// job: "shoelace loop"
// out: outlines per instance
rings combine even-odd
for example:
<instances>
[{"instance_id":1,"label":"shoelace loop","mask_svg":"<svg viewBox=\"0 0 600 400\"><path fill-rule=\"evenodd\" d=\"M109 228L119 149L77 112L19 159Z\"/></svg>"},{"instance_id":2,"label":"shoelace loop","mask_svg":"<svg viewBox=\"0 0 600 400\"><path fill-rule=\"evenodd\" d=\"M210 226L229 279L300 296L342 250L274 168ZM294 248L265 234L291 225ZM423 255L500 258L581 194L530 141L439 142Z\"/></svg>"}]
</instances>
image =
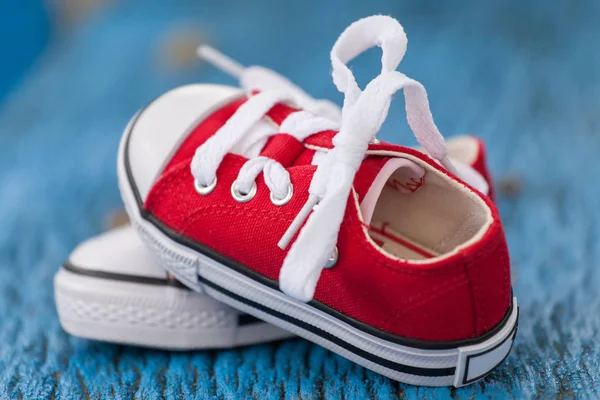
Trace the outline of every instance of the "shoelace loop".
<instances>
[{"instance_id":1,"label":"shoelace loop","mask_svg":"<svg viewBox=\"0 0 600 400\"><path fill-rule=\"evenodd\" d=\"M369 144L373 139L387 116L393 94L404 88L408 123L420 144L435 158L452 172L456 171L448 159L444 140L433 121L425 89L421 84L396 70L406 51L407 40L403 28L395 19L384 16L375 16L360 20L350 25L340 36L333 47L331 54L334 82L339 91L345 94L340 131L333 139L334 147L317 168L309 189L309 199L283 236L278 245L284 249L298 232L298 237L292 245L285 259L279 275L280 288L285 293L301 301L308 301L313 298L317 283L323 268L335 247L355 175L366 153ZM362 91L359 87L354 76L346 64L361 53L374 46L382 47L382 70Z\"/></svg>"},{"instance_id":2,"label":"shoelace loop","mask_svg":"<svg viewBox=\"0 0 600 400\"><path fill-rule=\"evenodd\" d=\"M457 171L448 159L444 140L433 121L425 89L421 84L396 70L406 51L407 39L402 27L395 19L385 16L375 16L362 19L350 25L339 37L331 51L333 81L340 92L344 93L344 103L341 113L324 102L316 106L314 100L286 79L272 71L259 67L245 68L217 54L200 50L201 54L227 71L237 76L246 90L261 89L260 93L248 99L214 135L198 148L191 164L192 173L197 182L205 186L216 180L216 170L226 154L241 140L245 140L254 125L277 103L288 101L297 103L304 111L291 114L282 124L286 132L301 141L312 134L327 130L340 130L333 138L333 148L323 157L314 174L310 186L308 199L279 242L281 248L286 248L294 237L298 234L287 255L280 271L279 280L281 291L301 301L309 301L314 295L317 282L323 269L334 250L355 175L372 141L387 116L393 94L404 88L408 123L417 139L427 152L453 174ZM262 171L268 187L276 198L282 198L291 185L287 171L276 161L258 157L247 161L238 174L237 183L240 192L251 190L257 175ZM382 72L361 91L347 63L374 45L382 48ZM253 137L255 142L278 132L264 131Z\"/></svg>"}]
</instances>

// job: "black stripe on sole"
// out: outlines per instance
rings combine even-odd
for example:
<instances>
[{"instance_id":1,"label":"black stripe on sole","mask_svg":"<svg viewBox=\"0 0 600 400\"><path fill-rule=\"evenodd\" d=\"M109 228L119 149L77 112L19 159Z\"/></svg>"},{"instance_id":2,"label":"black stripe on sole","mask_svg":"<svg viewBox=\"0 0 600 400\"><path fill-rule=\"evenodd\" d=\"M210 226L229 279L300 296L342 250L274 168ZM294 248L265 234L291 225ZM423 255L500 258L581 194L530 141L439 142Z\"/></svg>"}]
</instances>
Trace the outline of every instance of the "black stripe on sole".
<instances>
[{"instance_id":1,"label":"black stripe on sole","mask_svg":"<svg viewBox=\"0 0 600 400\"><path fill-rule=\"evenodd\" d=\"M243 326L250 325L258 323L265 323L264 321L249 314L242 313L244 314L239 314L238 319L238 326Z\"/></svg>"},{"instance_id":2,"label":"black stripe on sole","mask_svg":"<svg viewBox=\"0 0 600 400\"><path fill-rule=\"evenodd\" d=\"M360 357L392 370L410 375L432 377L441 377L454 376L456 369L455 367L441 368L425 368L406 365L398 363L385 359L363 350L344 341L336 336L317 327L295 318L289 315L281 313L268 307L245 298L234 293L200 276L199 281L213 289L218 291L224 295L237 301L246 304L251 307L271 315L279 319L295 325L345 349Z\"/></svg>"},{"instance_id":3,"label":"black stripe on sole","mask_svg":"<svg viewBox=\"0 0 600 400\"><path fill-rule=\"evenodd\" d=\"M150 285L157 286L169 286L190 291L192 290L177 280L173 279L141 276L127 274L123 274L84 268L74 265L70 260L64 261L63 268L67 271L76 274L84 276L116 281Z\"/></svg>"},{"instance_id":4,"label":"black stripe on sole","mask_svg":"<svg viewBox=\"0 0 600 400\"><path fill-rule=\"evenodd\" d=\"M66 260L62 266L65 271L79 275L107 280L140 284L144 284L156 286L168 286L193 292L193 290L175 279L164 279L153 277L147 277L125 274L121 274L95 270L86 269L75 265L69 260ZM244 326L259 323L265 323L265 322L249 314L238 314L238 326Z\"/></svg>"}]
</instances>

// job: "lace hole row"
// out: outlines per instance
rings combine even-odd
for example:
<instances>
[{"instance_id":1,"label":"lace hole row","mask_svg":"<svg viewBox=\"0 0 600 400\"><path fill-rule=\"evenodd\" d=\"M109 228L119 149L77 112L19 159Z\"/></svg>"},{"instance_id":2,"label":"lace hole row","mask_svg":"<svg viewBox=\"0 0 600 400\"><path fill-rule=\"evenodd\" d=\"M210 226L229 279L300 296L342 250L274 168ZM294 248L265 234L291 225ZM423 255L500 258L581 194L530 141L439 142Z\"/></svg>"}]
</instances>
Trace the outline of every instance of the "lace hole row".
<instances>
[{"instance_id":1,"label":"lace hole row","mask_svg":"<svg viewBox=\"0 0 600 400\"><path fill-rule=\"evenodd\" d=\"M244 194L239 191L237 187L237 179L232 184L230 189L232 197L238 202L243 203L247 202L253 199L257 192L257 187L255 181L253 184L249 193ZM288 203L294 195L293 187L290 183L286 196L281 199L277 199L271 191L270 196L270 201L276 206L282 206ZM205 186L201 184L196 180L194 180L194 187L197 193L201 195L208 195L214 190L217 184L217 180L216 177L210 185Z\"/></svg>"}]
</instances>

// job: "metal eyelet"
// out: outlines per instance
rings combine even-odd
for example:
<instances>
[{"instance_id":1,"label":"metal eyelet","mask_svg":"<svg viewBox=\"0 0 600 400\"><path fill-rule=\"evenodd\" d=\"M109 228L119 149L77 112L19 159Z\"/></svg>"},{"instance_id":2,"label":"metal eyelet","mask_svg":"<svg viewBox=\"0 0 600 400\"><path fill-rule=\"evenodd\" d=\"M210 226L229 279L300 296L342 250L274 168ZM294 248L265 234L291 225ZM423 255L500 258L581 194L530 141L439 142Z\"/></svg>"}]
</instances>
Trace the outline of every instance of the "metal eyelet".
<instances>
[{"instance_id":1,"label":"metal eyelet","mask_svg":"<svg viewBox=\"0 0 600 400\"><path fill-rule=\"evenodd\" d=\"M339 247L335 246L334 250L330 256L324 268L327 269L333 268L337 263L339 257L339 253L338 248Z\"/></svg>"},{"instance_id":2,"label":"metal eyelet","mask_svg":"<svg viewBox=\"0 0 600 400\"><path fill-rule=\"evenodd\" d=\"M207 195L211 193L213 191L217 184L217 178L215 177L214 181L210 184L208 186L204 186L199 183L198 180L194 180L194 187L197 193L201 195Z\"/></svg>"},{"instance_id":3,"label":"metal eyelet","mask_svg":"<svg viewBox=\"0 0 600 400\"><path fill-rule=\"evenodd\" d=\"M256 195L257 191L257 187L255 181L253 184L249 193L245 194L240 193L237 188L237 180L236 180L232 183L231 188L231 194L232 196L237 202L244 203L249 201Z\"/></svg>"},{"instance_id":4,"label":"metal eyelet","mask_svg":"<svg viewBox=\"0 0 600 400\"><path fill-rule=\"evenodd\" d=\"M294 191L293 190L293 186L290 182L286 196L282 199L277 199L271 191L270 195L270 199L272 203L276 206L282 206L286 204L290 201L293 196Z\"/></svg>"}]
</instances>

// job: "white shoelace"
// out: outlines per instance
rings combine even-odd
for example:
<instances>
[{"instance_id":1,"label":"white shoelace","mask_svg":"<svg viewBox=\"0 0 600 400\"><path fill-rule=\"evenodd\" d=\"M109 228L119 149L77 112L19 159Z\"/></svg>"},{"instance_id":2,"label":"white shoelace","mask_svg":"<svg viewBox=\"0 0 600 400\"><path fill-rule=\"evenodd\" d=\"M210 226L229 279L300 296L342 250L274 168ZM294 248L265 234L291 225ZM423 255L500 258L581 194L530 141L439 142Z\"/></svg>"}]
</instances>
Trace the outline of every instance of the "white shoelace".
<instances>
[{"instance_id":1,"label":"white shoelace","mask_svg":"<svg viewBox=\"0 0 600 400\"><path fill-rule=\"evenodd\" d=\"M304 111L293 113L285 119L277 132L261 132L266 136L286 132L301 141L312 134L331 129L340 129L333 139L334 148L324 156L313 176L309 190L309 198L279 242L280 248L285 249L299 230L298 236L284 260L279 277L281 291L301 301L310 301L313 297L318 279L331 254L335 251L339 231L356 172L364 159L368 146L379 130L388 113L392 95L400 89L404 89L408 123L420 144L450 172L457 173L448 158L444 140L433 121L425 89L421 84L396 70L406 50L407 38L401 25L395 19L385 16L371 16L352 23L340 36L331 51L334 84L345 95L341 121L322 116L330 112L306 103L311 98L284 78L276 74L281 81L247 100L214 135L198 148L191 164L191 171L199 188L215 187L216 171L225 156L275 104L288 101L307 106ZM279 201L293 191L289 175L283 166L274 160L261 157L247 160L231 190L244 196L255 191L255 177L262 171L272 197ZM361 53L374 46L382 48L382 72L361 91L352 73L346 64ZM276 81L268 78L275 72L259 67L245 68L231 64L222 67L240 78L245 88L250 90L257 81L266 87ZM246 71L255 68L252 73Z\"/></svg>"},{"instance_id":2,"label":"white shoelace","mask_svg":"<svg viewBox=\"0 0 600 400\"><path fill-rule=\"evenodd\" d=\"M315 99L309 95L299 87L280 74L270 69L260 66L253 66L245 67L212 47L207 45L202 45L196 50L199 57L208 62L239 80L240 86L248 92L255 90L264 91L280 91L286 93L292 98L294 103L301 109L311 113L337 122L341 122L341 110L336 104L328 100L322 99Z\"/></svg>"}]
</instances>

